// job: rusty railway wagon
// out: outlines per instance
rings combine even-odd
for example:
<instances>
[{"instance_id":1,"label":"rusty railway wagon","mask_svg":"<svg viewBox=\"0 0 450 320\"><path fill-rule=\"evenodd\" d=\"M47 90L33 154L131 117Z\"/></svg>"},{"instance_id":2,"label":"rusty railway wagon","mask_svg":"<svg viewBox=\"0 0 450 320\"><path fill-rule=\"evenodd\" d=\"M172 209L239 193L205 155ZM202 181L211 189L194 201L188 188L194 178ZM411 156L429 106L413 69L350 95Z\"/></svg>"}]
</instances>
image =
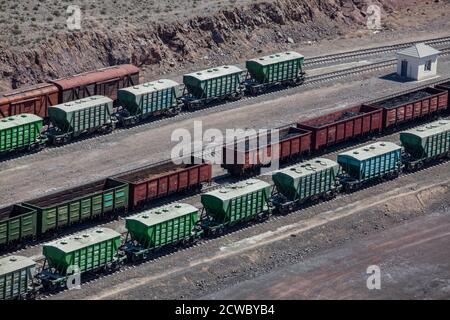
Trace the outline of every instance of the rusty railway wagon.
<instances>
[{"instance_id":1,"label":"rusty railway wagon","mask_svg":"<svg viewBox=\"0 0 450 320\"><path fill-rule=\"evenodd\" d=\"M44 118L48 115L48 107L58 104L58 89L55 85L47 83L41 83L39 84L22 88L5 93L0 96L0 119L25 113L37 115Z\"/></svg>"},{"instance_id":2,"label":"rusty railway wagon","mask_svg":"<svg viewBox=\"0 0 450 320\"><path fill-rule=\"evenodd\" d=\"M312 144L311 149L315 151L323 150L332 145L355 139L362 138L381 132L382 128L382 111L381 109L365 105L360 105L335 112L304 121L298 122L298 127L312 132Z\"/></svg>"},{"instance_id":3,"label":"rusty railway wagon","mask_svg":"<svg viewBox=\"0 0 450 320\"><path fill-rule=\"evenodd\" d=\"M391 130L401 124L435 116L448 108L448 92L446 91L434 88L426 88L389 98L372 105L374 107L382 109L383 113L383 130Z\"/></svg>"},{"instance_id":4,"label":"rusty railway wagon","mask_svg":"<svg viewBox=\"0 0 450 320\"><path fill-rule=\"evenodd\" d=\"M155 199L165 197L173 194L177 194L188 191L197 191L201 190L203 184L210 183L212 176L212 164L201 162L189 164L175 164L170 161L166 161L114 177L118 180L126 182L129 186L129 204L130 208L141 207Z\"/></svg>"},{"instance_id":5,"label":"rusty railway wagon","mask_svg":"<svg viewBox=\"0 0 450 320\"><path fill-rule=\"evenodd\" d=\"M255 137L250 137L238 140L231 144L223 146L223 155L222 167L226 169L231 175L239 175L252 174L259 171L261 167L269 166L275 160L282 162L288 162L300 158L305 155L310 153L311 149L311 131L305 130L294 125L278 128L278 138L275 140L271 133L264 138L259 135Z\"/></svg>"}]
</instances>

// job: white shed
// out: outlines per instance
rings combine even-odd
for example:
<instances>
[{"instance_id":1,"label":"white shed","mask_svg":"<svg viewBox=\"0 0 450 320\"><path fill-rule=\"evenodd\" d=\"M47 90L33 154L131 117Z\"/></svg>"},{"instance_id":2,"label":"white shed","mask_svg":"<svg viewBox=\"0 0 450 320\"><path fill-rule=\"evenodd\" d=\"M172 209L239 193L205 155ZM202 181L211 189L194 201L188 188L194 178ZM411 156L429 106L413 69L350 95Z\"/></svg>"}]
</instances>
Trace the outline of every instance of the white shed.
<instances>
[{"instance_id":1,"label":"white shed","mask_svg":"<svg viewBox=\"0 0 450 320\"><path fill-rule=\"evenodd\" d=\"M402 77L412 79L417 81L432 78L437 75L437 61L440 51L437 50L423 43L419 43L407 48L397 52L397 74Z\"/></svg>"}]
</instances>

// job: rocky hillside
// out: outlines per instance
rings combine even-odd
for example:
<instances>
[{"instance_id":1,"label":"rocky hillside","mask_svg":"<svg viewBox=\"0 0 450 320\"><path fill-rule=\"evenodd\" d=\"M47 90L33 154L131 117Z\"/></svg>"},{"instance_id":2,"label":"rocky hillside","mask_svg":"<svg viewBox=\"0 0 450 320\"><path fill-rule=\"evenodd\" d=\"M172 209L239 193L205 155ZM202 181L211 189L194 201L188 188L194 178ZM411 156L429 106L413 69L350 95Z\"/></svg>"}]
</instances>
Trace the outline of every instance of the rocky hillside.
<instances>
[{"instance_id":1,"label":"rocky hillside","mask_svg":"<svg viewBox=\"0 0 450 320\"><path fill-rule=\"evenodd\" d=\"M58 31L34 45L10 46L4 42L0 43L0 73L3 87L18 87L25 84L39 82L100 67L123 63L132 63L145 69L147 74L164 73L195 65L200 66L227 62L286 47L294 44L342 35L350 30L365 25L367 3L378 3L387 14L400 5L409 5L413 0L314 0L279 0L275 1L258 2L240 7L225 8L212 15L195 17L168 22L153 22L127 28L113 29L98 24L85 27L79 32Z\"/></svg>"}]
</instances>

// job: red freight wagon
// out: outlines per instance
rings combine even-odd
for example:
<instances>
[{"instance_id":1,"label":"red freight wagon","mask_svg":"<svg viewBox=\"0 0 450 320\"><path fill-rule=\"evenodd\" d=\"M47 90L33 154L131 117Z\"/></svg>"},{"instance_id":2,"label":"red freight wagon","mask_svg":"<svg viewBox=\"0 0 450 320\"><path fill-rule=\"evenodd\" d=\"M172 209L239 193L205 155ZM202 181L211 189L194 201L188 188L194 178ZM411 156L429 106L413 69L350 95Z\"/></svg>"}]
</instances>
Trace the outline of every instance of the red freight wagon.
<instances>
[{"instance_id":1,"label":"red freight wagon","mask_svg":"<svg viewBox=\"0 0 450 320\"><path fill-rule=\"evenodd\" d=\"M12 116L24 113L29 113L37 115L43 118L47 116L48 107L54 105L58 104L58 89L55 85L46 83L41 83L39 84L22 88L12 91L0 95L0 118Z\"/></svg>"},{"instance_id":2,"label":"red freight wagon","mask_svg":"<svg viewBox=\"0 0 450 320\"><path fill-rule=\"evenodd\" d=\"M298 127L312 132L312 150L316 151L324 147L332 145L355 138L364 136L371 133L380 132L382 128L382 111L381 109L365 105L360 105L324 115L298 123Z\"/></svg>"},{"instance_id":3,"label":"red freight wagon","mask_svg":"<svg viewBox=\"0 0 450 320\"><path fill-rule=\"evenodd\" d=\"M210 183L212 175L212 165L208 163L192 164L184 164L176 165L171 161L151 165L145 168L136 170L117 177L116 179L129 183L130 207L138 207L151 200L193 189L201 189L202 183Z\"/></svg>"},{"instance_id":4,"label":"red freight wagon","mask_svg":"<svg viewBox=\"0 0 450 320\"><path fill-rule=\"evenodd\" d=\"M244 139L229 145L224 146L222 155L223 159L222 167L228 170L231 175L241 175L247 173L252 173L262 167L270 164L269 160L278 159L281 163L293 159L297 159L311 151L311 132L294 126L287 127L277 128L279 130L278 143L272 140L270 133L267 138L263 139L258 136ZM278 154L273 156L272 152L277 145ZM239 150L241 147L243 150Z\"/></svg>"},{"instance_id":5,"label":"red freight wagon","mask_svg":"<svg viewBox=\"0 0 450 320\"><path fill-rule=\"evenodd\" d=\"M446 82L436 86L437 89L443 90L448 92L449 95L450 93L450 81L448 82ZM450 98L448 101L448 107L450 107Z\"/></svg>"},{"instance_id":6,"label":"red freight wagon","mask_svg":"<svg viewBox=\"0 0 450 320\"><path fill-rule=\"evenodd\" d=\"M50 81L59 88L59 103L63 103L83 98L94 95L103 95L115 100L117 99L117 91L122 88L133 86L139 84L139 68L129 64L108 67L55 80Z\"/></svg>"},{"instance_id":7,"label":"red freight wagon","mask_svg":"<svg viewBox=\"0 0 450 320\"><path fill-rule=\"evenodd\" d=\"M426 88L397 96L378 102L372 106L380 108L383 110L383 127L388 128L420 118L426 117L444 110L448 107L448 92L433 88Z\"/></svg>"}]
</instances>

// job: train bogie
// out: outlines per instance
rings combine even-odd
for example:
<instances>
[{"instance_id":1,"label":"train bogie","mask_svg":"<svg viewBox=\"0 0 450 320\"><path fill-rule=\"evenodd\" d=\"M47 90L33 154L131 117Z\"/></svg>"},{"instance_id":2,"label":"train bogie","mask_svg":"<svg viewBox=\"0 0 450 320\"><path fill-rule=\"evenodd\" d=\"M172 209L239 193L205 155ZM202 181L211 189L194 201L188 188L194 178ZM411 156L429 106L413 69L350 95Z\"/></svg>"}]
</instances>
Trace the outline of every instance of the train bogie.
<instances>
[{"instance_id":1,"label":"train bogie","mask_svg":"<svg viewBox=\"0 0 450 320\"><path fill-rule=\"evenodd\" d=\"M43 254L45 258L45 266L39 277L44 288L55 289L60 287L64 287L67 276L75 272L82 274L92 271L101 269L108 270L113 270L120 265L123 260L119 254L119 249L121 245L121 235L112 229L102 228L81 233L51 242L43 245Z\"/></svg>"},{"instance_id":2,"label":"train bogie","mask_svg":"<svg viewBox=\"0 0 450 320\"><path fill-rule=\"evenodd\" d=\"M183 102L188 109L192 109L203 106L217 99L237 99L241 98L243 93L242 78L243 70L235 66L230 66L227 65L183 75L183 82L185 86L185 93L183 97Z\"/></svg>"},{"instance_id":3,"label":"train bogie","mask_svg":"<svg viewBox=\"0 0 450 320\"><path fill-rule=\"evenodd\" d=\"M32 286L36 264L33 260L27 257L19 256L13 255L15 256L8 256L0 259L0 300L8 300L28 298L32 294L34 290Z\"/></svg>"},{"instance_id":4,"label":"train bogie","mask_svg":"<svg viewBox=\"0 0 450 320\"><path fill-rule=\"evenodd\" d=\"M271 210L269 201L272 187L266 182L256 179L251 179L227 186L217 190L201 194L201 202L208 217L202 221L204 227L208 233L213 233L219 231L228 226L267 216Z\"/></svg>"},{"instance_id":5,"label":"train bogie","mask_svg":"<svg viewBox=\"0 0 450 320\"><path fill-rule=\"evenodd\" d=\"M331 113L311 119L299 122L298 127L312 132L312 150L317 151L325 150L328 147L351 140L367 137L382 132L382 110L377 108L365 105L360 105Z\"/></svg>"},{"instance_id":6,"label":"train bogie","mask_svg":"<svg viewBox=\"0 0 450 320\"><path fill-rule=\"evenodd\" d=\"M296 52L290 51L286 52L283 52L246 61L246 67L250 78L246 82L246 89L252 94L258 94L263 92L270 86L285 83L296 85L303 83L305 76L303 70L304 56Z\"/></svg>"},{"instance_id":7,"label":"train bogie","mask_svg":"<svg viewBox=\"0 0 450 320\"><path fill-rule=\"evenodd\" d=\"M41 136L41 132L43 125L43 119L37 115L31 114L20 114L22 115L13 116L1 119L0 120L0 156L6 154L13 152L37 150L41 149L47 140Z\"/></svg>"},{"instance_id":8,"label":"train bogie","mask_svg":"<svg viewBox=\"0 0 450 320\"><path fill-rule=\"evenodd\" d=\"M126 228L128 232L127 241L125 245L125 251L132 260L139 258L144 258L153 250L169 245L173 245L181 242L195 239L198 235L196 228L200 218L199 211L196 207L188 204L176 203L146 211L126 218Z\"/></svg>"},{"instance_id":9,"label":"train bogie","mask_svg":"<svg viewBox=\"0 0 450 320\"><path fill-rule=\"evenodd\" d=\"M175 115L180 111L178 99L179 99L179 84L174 81L166 79L163 79L156 81L121 89L118 92L118 103L119 108L123 108L117 114L119 122L123 125L130 125L153 116L162 115Z\"/></svg>"},{"instance_id":10,"label":"train bogie","mask_svg":"<svg viewBox=\"0 0 450 320\"><path fill-rule=\"evenodd\" d=\"M114 126L111 116L113 112L113 100L104 96L93 96L86 98L50 107L49 110L49 117L52 125L46 133L46 135L49 139L50 143L59 144L67 142L71 139L86 133L91 133L96 131L105 132L109 132L113 130Z\"/></svg>"},{"instance_id":11,"label":"train bogie","mask_svg":"<svg viewBox=\"0 0 450 320\"><path fill-rule=\"evenodd\" d=\"M42 234L64 228L74 224L107 216L113 216L117 213L127 211L128 207L128 197L129 189L127 183L111 179L106 179L53 194L29 201L24 203L24 206L36 210L38 214L38 233Z\"/></svg>"},{"instance_id":12,"label":"train bogie","mask_svg":"<svg viewBox=\"0 0 450 320\"><path fill-rule=\"evenodd\" d=\"M322 197L331 198L336 194L339 188L339 182L338 178L339 166L335 161L323 158L316 158L273 173L272 177L277 193L272 197L272 202L277 210L281 212L286 212L290 211L297 206L309 200L318 199Z\"/></svg>"},{"instance_id":13,"label":"train bogie","mask_svg":"<svg viewBox=\"0 0 450 320\"><path fill-rule=\"evenodd\" d=\"M352 190L360 188L362 184L379 179L396 177L400 173L402 168L401 155L401 147L395 143L387 142L378 142L345 152L338 155L337 160L343 172L339 180L346 190Z\"/></svg>"},{"instance_id":14,"label":"train bogie","mask_svg":"<svg viewBox=\"0 0 450 320\"><path fill-rule=\"evenodd\" d=\"M37 213L35 209L30 208L19 205L12 205L0 209L0 246L8 246L8 245L25 241L26 239L35 238L37 234Z\"/></svg>"},{"instance_id":15,"label":"train bogie","mask_svg":"<svg viewBox=\"0 0 450 320\"><path fill-rule=\"evenodd\" d=\"M401 132L400 135L400 140L404 148L405 152L404 162L407 169L412 170L418 169L428 162L450 155L450 120L439 120L424 126Z\"/></svg>"}]
</instances>

